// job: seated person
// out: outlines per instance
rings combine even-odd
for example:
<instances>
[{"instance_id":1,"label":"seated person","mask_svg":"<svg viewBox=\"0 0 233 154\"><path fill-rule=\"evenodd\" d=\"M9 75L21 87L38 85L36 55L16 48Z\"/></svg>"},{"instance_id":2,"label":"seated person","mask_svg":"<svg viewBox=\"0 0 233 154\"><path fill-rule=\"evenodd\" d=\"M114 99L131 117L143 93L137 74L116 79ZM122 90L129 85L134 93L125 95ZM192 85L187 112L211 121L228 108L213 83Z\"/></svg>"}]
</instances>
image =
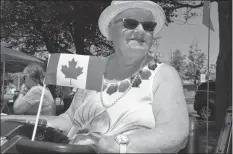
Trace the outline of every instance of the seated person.
<instances>
[{"instance_id":1,"label":"seated person","mask_svg":"<svg viewBox=\"0 0 233 154\"><path fill-rule=\"evenodd\" d=\"M42 92L43 87L42 86L42 81L44 77L44 73L42 68L38 65L33 63L27 66L24 70L24 75L25 73L24 80L25 82L21 87L20 93L18 97L14 103L13 109L16 114L25 114L36 115L38 110L40 100ZM45 88L43 103L41 111L41 115L56 115L56 105L52 96L49 90Z\"/></svg>"},{"instance_id":2,"label":"seated person","mask_svg":"<svg viewBox=\"0 0 233 154\"><path fill-rule=\"evenodd\" d=\"M189 133L189 119L187 107L184 96L182 84L180 77L176 70L167 64L159 62L150 55L150 50L154 40L156 39L156 35L160 32L166 20L163 9L156 3L149 1L113 1L101 14L98 22L100 31L107 39L113 42L115 53L106 58L106 65L105 72L103 76L102 89L100 92L78 89L68 110L64 113L56 117L45 116L39 117L47 120L49 125L55 128L61 128L70 140L70 144L85 145L94 145L97 151L104 153L164 153L177 153L186 146ZM31 119L36 118L28 116Z\"/></svg>"}]
</instances>

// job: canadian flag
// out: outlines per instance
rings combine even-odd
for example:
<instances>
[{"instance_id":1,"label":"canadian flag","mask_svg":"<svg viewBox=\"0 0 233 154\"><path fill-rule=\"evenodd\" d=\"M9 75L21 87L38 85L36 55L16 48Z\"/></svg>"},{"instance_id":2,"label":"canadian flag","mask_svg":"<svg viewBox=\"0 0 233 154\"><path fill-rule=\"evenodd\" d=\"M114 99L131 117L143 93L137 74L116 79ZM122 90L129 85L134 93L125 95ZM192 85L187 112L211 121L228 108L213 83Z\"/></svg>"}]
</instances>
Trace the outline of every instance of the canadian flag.
<instances>
[{"instance_id":1,"label":"canadian flag","mask_svg":"<svg viewBox=\"0 0 233 154\"><path fill-rule=\"evenodd\" d=\"M72 54L50 54L49 57L46 71L45 80L44 84L49 84L56 85L72 87L92 90L99 91L101 90L102 80L103 74L105 70L106 60L103 59L95 56L91 56Z\"/></svg>"}]
</instances>

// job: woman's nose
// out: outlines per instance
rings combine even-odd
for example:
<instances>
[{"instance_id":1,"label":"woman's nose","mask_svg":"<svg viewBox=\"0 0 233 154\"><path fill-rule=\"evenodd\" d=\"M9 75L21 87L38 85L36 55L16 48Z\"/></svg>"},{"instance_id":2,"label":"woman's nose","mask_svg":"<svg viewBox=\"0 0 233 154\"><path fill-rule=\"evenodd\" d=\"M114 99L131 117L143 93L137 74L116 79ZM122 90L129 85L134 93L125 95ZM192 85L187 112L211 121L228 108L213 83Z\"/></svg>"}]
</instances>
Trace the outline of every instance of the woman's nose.
<instances>
[{"instance_id":1,"label":"woman's nose","mask_svg":"<svg viewBox=\"0 0 233 154\"><path fill-rule=\"evenodd\" d=\"M139 24L135 29L134 31L137 35L142 37L144 34L144 30L142 24Z\"/></svg>"},{"instance_id":2,"label":"woman's nose","mask_svg":"<svg viewBox=\"0 0 233 154\"><path fill-rule=\"evenodd\" d=\"M139 32L144 33L144 29L142 25L143 24L138 24L138 25L135 29L135 31Z\"/></svg>"}]
</instances>

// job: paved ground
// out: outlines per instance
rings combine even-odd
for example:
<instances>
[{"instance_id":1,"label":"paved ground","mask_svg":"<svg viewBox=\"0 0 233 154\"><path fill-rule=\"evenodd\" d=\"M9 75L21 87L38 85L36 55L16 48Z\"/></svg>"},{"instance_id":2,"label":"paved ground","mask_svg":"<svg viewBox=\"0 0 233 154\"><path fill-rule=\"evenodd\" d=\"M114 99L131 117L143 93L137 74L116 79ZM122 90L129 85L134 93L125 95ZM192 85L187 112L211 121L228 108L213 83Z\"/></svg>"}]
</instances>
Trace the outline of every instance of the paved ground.
<instances>
[{"instance_id":1,"label":"paved ground","mask_svg":"<svg viewBox=\"0 0 233 154\"><path fill-rule=\"evenodd\" d=\"M213 121L209 121L208 124L208 139L207 136L207 122L202 120L199 118L198 117L197 113L193 108L194 99L195 95L195 89L188 89L188 88L184 90L185 98L186 96L186 101L189 113L194 115L197 116L198 124L198 147L197 145L198 149L197 148L198 153L206 153L208 148L208 153L214 153L217 143L218 137L218 133L215 129L216 123ZM208 140L208 144L207 142Z\"/></svg>"}]
</instances>

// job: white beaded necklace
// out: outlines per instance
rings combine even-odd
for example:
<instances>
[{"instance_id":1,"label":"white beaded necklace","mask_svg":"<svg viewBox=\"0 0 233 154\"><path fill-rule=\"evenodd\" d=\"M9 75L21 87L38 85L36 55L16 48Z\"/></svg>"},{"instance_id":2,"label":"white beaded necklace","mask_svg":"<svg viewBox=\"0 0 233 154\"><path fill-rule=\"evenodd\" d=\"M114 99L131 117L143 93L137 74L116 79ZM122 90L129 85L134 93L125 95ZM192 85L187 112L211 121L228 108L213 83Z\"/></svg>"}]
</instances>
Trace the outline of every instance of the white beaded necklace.
<instances>
[{"instance_id":1,"label":"white beaded necklace","mask_svg":"<svg viewBox=\"0 0 233 154\"><path fill-rule=\"evenodd\" d=\"M132 86L138 77L139 76L139 72L142 68L147 59L147 55L146 55L142 62L140 67L137 72L135 76L133 77L132 82L131 81L129 86L123 94L115 100L114 99L113 103L108 105L104 103L103 96L103 95L104 79L105 81L104 76L104 74L106 73L107 63L109 58L110 58L109 56L105 65L105 71L102 77L102 83L100 96L101 102L104 108L106 109L111 107L116 104L119 100L125 96L132 87Z\"/></svg>"}]
</instances>

